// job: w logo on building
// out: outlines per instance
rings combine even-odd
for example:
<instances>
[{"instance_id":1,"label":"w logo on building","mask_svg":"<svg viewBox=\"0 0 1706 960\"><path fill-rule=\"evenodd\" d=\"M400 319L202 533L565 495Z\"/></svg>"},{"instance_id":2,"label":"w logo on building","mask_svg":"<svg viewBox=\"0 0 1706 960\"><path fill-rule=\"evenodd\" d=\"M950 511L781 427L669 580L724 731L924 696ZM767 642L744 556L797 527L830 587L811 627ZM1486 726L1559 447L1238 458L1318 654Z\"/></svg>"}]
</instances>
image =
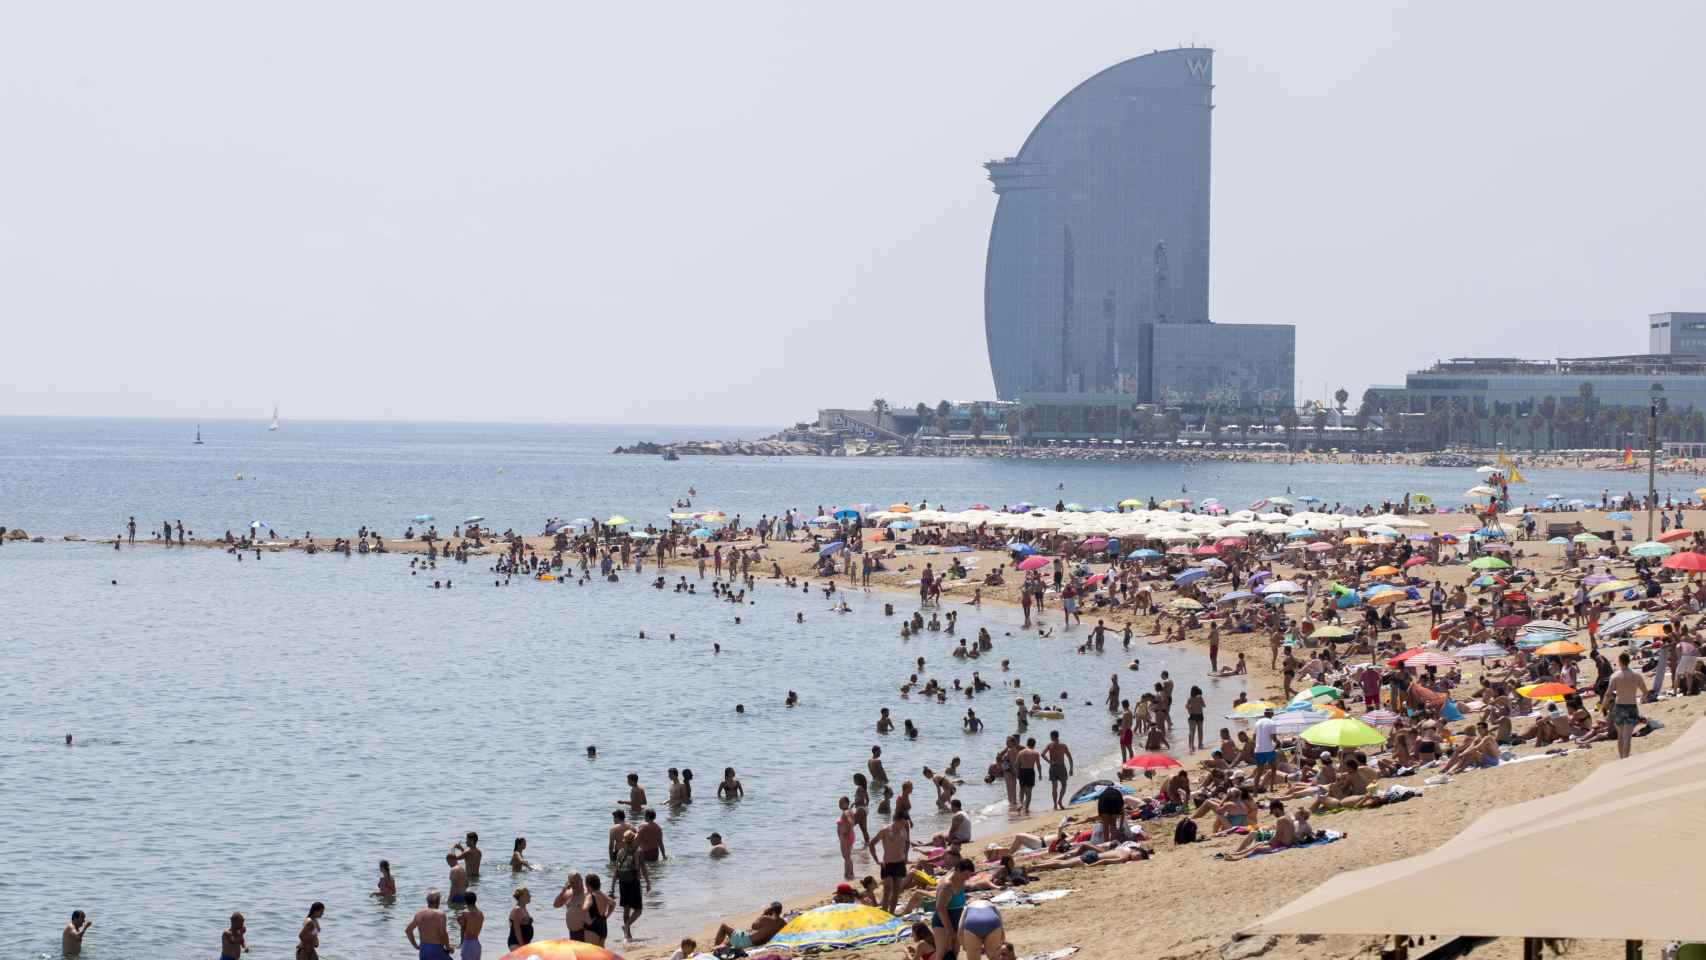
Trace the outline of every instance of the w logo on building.
<instances>
[{"instance_id":1,"label":"w logo on building","mask_svg":"<svg viewBox=\"0 0 1706 960\"><path fill-rule=\"evenodd\" d=\"M1192 76L1202 78L1206 78L1209 70L1209 60L1205 58L1191 59L1187 61L1188 68Z\"/></svg>"}]
</instances>

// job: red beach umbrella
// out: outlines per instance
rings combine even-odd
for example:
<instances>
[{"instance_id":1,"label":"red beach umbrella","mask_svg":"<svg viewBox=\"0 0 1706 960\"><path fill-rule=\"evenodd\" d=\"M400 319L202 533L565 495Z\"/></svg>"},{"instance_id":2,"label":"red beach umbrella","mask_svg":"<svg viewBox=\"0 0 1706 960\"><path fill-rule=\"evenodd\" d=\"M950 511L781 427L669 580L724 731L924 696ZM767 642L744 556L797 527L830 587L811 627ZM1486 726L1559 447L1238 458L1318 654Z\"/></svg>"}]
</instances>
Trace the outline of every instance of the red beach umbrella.
<instances>
[{"instance_id":1,"label":"red beach umbrella","mask_svg":"<svg viewBox=\"0 0 1706 960\"><path fill-rule=\"evenodd\" d=\"M1500 629L1519 627L1524 625L1529 622L1530 618L1519 615L1509 615L1494 621L1493 626Z\"/></svg>"},{"instance_id":2,"label":"red beach umbrella","mask_svg":"<svg viewBox=\"0 0 1706 960\"><path fill-rule=\"evenodd\" d=\"M1147 753L1132 757L1124 762L1123 766L1131 768L1147 770L1155 770L1181 767L1180 762L1166 754L1156 753Z\"/></svg>"},{"instance_id":3,"label":"red beach umbrella","mask_svg":"<svg viewBox=\"0 0 1706 960\"><path fill-rule=\"evenodd\" d=\"M1665 558L1662 562L1662 566L1666 568L1691 572L1706 572L1706 554L1691 551L1677 553Z\"/></svg>"},{"instance_id":4,"label":"red beach umbrella","mask_svg":"<svg viewBox=\"0 0 1706 960\"><path fill-rule=\"evenodd\" d=\"M1052 562L1051 558L1038 555L1033 555L1021 561L1017 565L1017 569L1023 571L1027 571L1041 568L1049 566Z\"/></svg>"},{"instance_id":5,"label":"red beach umbrella","mask_svg":"<svg viewBox=\"0 0 1706 960\"><path fill-rule=\"evenodd\" d=\"M1667 543L1692 537L1694 531L1681 528L1676 528L1660 535L1656 539L1660 542Z\"/></svg>"}]
</instances>

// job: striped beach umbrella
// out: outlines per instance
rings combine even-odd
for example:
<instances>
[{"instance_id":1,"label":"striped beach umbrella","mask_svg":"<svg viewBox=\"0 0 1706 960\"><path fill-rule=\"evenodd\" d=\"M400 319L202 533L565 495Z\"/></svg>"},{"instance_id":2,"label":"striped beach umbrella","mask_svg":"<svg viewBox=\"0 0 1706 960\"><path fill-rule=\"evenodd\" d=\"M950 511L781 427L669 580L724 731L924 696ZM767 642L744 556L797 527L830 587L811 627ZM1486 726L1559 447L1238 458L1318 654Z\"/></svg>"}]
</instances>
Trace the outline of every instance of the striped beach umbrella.
<instances>
[{"instance_id":1,"label":"striped beach umbrella","mask_svg":"<svg viewBox=\"0 0 1706 960\"><path fill-rule=\"evenodd\" d=\"M564 938L539 941L517 947L499 960L622 960L621 955L589 943Z\"/></svg>"}]
</instances>

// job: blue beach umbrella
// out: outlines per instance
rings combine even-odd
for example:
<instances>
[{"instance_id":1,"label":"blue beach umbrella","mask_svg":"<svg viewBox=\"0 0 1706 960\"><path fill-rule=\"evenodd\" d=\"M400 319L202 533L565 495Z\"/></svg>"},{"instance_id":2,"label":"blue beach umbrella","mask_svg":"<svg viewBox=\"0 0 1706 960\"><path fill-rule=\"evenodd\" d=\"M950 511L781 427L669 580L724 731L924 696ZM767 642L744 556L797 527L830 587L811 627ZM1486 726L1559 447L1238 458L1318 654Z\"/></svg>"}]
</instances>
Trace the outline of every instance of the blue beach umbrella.
<instances>
[{"instance_id":1,"label":"blue beach umbrella","mask_svg":"<svg viewBox=\"0 0 1706 960\"><path fill-rule=\"evenodd\" d=\"M1314 531L1302 528L1290 532L1286 535L1288 539L1300 539L1311 538L1317 535Z\"/></svg>"},{"instance_id":2,"label":"blue beach umbrella","mask_svg":"<svg viewBox=\"0 0 1706 960\"><path fill-rule=\"evenodd\" d=\"M1256 595L1248 591L1233 591L1222 595L1215 600L1215 604L1229 604L1242 600L1254 598Z\"/></svg>"},{"instance_id":3,"label":"blue beach umbrella","mask_svg":"<svg viewBox=\"0 0 1706 960\"><path fill-rule=\"evenodd\" d=\"M713 532L706 528L697 528L690 532L689 536L702 539L707 539L713 536Z\"/></svg>"},{"instance_id":4,"label":"blue beach umbrella","mask_svg":"<svg viewBox=\"0 0 1706 960\"><path fill-rule=\"evenodd\" d=\"M1553 545L1564 545L1570 542L1568 538L1560 536L1549 539L1546 543Z\"/></svg>"},{"instance_id":5,"label":"blue beach umbrella","mask_svg":"<svg viewBox=\"0 0 1706 960\"><path fill-rule=\"evenodd\" d=\"M1128 559L1155 559L1163 556L1160 552L1150 548L1139 548L1126 555Z\"/></svg>"},{"instance_id":6,"label":"blue beach umbrella","mask_svg":"<svg viewBox=\"0 0 1706 960\"><path fill-rule=\"evenodd\" d=\"M843 541L834 541L819 549L820 556L827 556L842 549L845 545Z\"/></svg>"},{"instance_id":7,"label":"blue beach umbrella","mask_svg":"<svg viewBox=\"0 0 1706 960\"><path fill-rule=\"evenodd\" d=\"M1112 554L1118 554L1120 549L1120 541L1116 538L1110 538L1105 547L1105 552Z\"/></svg>"},{"instance_id":8,"label":"blue beach umbrella","mask_svg":"<svg viewBox=\"0 0 1706 960\"><path fill-rule=\"evenodd\" d=\"M834 512L833 517L838 520L850 520L859 518L860 514L859 511L849 508L838 510Z\"/></svg>"},{"instance_id":9,"label":"blue beach umbrella","mask_svg":"<svg viewBox=\"0 0 1706 960\"><path fill-rule=\"evenodd\" d=\"M1006 544L1006 550L1021 556L1025 556L1036 552L1034 547L1024 542L1014 541Z\"/></svg>"},{"instance_id":10,"label":"blue beach umbrella","mask_svg":"<svg viewBox=\"0 0 1706 960\"><path fill-rule=\"evenodd\" d=\"M911 530L917 525L911 521L897 521L889 524L889 529L902 530Z\"/></svg>"},{"instance_id":11,"label":"blue beach umbrella","mask_svg":"<svg viewBox=\"0 0 1706 960\"><path fill-rule=\"evenodd\" d=\"M426 514L420 514L413 517L413 522L420 523L432 522L436 518L432 515Z\"/></svg>"},{"instance_id":12,"label":"blue beach umbrella","mask_svg":"<svg viewBox=\"0 0 1706 960\"><path fill-rule=\"evenodd\" d=\"M1185 570L1175 577L1173 581L1175 585L1188 585L1208 575L1208 569L1197 567Z\"/></svg>"}]
</instances>

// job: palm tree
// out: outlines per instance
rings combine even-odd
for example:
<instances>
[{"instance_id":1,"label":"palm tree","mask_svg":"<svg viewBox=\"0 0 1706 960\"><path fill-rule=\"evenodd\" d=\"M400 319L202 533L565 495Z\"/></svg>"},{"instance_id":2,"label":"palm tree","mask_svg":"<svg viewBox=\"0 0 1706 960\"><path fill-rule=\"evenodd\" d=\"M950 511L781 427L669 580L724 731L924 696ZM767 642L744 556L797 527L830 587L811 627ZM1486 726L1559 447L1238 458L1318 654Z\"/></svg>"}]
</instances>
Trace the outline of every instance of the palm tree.
<instances>
[{"instance_id":1,"label":"palm tree","mask_svg":"<svg viewBox=\"0 0 1706 960\"><path fill-rule=\"evenodd\" d=\"M1295 449L1295 434L1300 424L1300 419L1294 407L1287 406L1280 414L1280 424L1286 436L1288 449Z\"/></svg>"},{"instance_id":2,"label":"palm tree","mask_svg":"<svg viewBox=\"0 0 1706 960\"><path fill-rule=\"evenodd\" d=\"M1003 423L1006 433L1010 440L1016 441L1020 439L1021 431L1024 421L1018 407L1009 407L1003 415Z\"/></svg>"},{"instance_id":3,"label":"palm tree","mask_svg":"<svg viewBox=\"0 0 1706 960\"><path fill-rule=\"evenodd\" d=\"M929 425L932 417L932 412L929 406L922 402L920 402L915 406L914 411L919 421L918 434L923 434Z\"/></svg>"},{"instance_id":4,"label":"palm tree","mask_svg":"<svg viewBox=\"0 0 1706 960\"><path fill-rule=\"evenodd\" d=\"M952 406L944 399L939 402L935 410L938 432L944 439L948 434Z\"/></svg>"},{"instance_id":5,"label":"palm tree","mask_svg":"<svg viewBox=\"0 0 1706 960\"><path fill-rule=\"evenodd\" d=\"M1358 442L1359 448L1366 445L1366 432L1369 426L1374 406L1365 399L1355 415L1354 426L1358 433Z\"/></svg>"},{"instance_id":6,"label":"palm tree","mask_svg":"<svg viewBox=\"0 0 1706 960\"><path fill-rule=\"evenodd\" d=\"M1317 406L1314 410L1311 419L1311 425L1316 435L1317 444L1324 441L1324 432L1328 422L1327 410L1323 407Z\"/></svg>"},{"instance_id":7,"label":"palm tree","mask_svg":"<svg viewBox=\"0 0 1706 960\"><path fill-rule=\"evenodd\" d=\"M1218 410L1212 410L1205 416L1204 428L1210 437L1212 441L1218 442L1222 431L1222 424Z\"/></svg>"},{"instance_id":8,"label":"palm tree","mask_svg":"<svg viewBox=\"0 0 1706 960\"><path fill-rule=\"evenodd\" d=\"M1028 442L1030 434L1036 431L1040 416L1037 407L1030 406L1023 409L1020 419L1024 437Z\"/></svg>"},{"instance_id":9,"label":"palm tree","mask_svg":"<svg viewBox=\"0 0 1706 960\"><path fill-rule=\"evenodd\" d=\"M878 398L871 401L871 409L876 418L880 427L883 418L888 412L890 408L890 404L886 399Z\"/></svg>"},{"instance_id":10,"label":"palm tree","mask_svg":"<svg viewBox=\"0 0 1706 960\"><path fill-rule=\"evenodd\" d=\"M971 407L969 418L969 424L971 432L974 438L981 440L986 426L986 415L982 403L974 403Z\"/></svg>"},{"instance_id":11,"label":"palm tree","mask_svg":"<svg viewBox=\"0 0 1706 960\"><path fill-rule=\"evenodd\" d=\"M1334 399L1338 412L1342 419L1350 394L1344 387L1340 387L1334 394Z\"/></svg>"}]
</instances>

